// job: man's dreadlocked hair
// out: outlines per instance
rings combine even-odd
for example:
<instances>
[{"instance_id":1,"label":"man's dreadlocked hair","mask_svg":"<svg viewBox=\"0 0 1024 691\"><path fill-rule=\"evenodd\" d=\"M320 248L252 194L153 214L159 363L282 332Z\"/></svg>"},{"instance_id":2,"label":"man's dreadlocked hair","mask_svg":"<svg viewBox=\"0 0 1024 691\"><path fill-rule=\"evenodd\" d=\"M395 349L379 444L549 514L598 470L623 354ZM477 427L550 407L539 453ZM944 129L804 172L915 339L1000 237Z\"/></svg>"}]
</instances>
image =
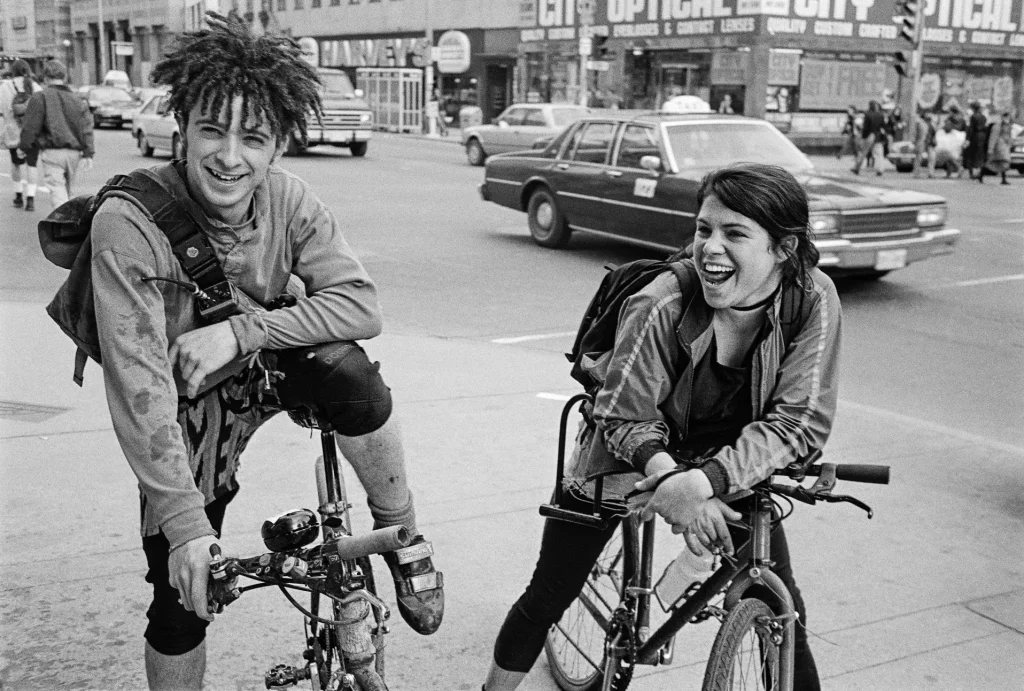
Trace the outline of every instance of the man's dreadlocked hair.
<instances>
[{"instance_id":1,"label":"man's dreadlocked hair","mask_svg":"<svg viewBox=\"0 0 1024 691\"><path fill-rule=\"evenodd\" d=\"M303 60L299 44L291 38L278 36L254 36L240 18L207 12L208 29L183 34L173 47L153 69L151 82L170 86L169 106L185 121L195 106L200 103L203 112L218 113L233 96L242 96L242 123L252 116L260 127L266 120L273 135L280 141L297 130L304 139L310 110L319 119L322 113L319 91L320 80L315 68Z\"/></svg>"}]
</instances>

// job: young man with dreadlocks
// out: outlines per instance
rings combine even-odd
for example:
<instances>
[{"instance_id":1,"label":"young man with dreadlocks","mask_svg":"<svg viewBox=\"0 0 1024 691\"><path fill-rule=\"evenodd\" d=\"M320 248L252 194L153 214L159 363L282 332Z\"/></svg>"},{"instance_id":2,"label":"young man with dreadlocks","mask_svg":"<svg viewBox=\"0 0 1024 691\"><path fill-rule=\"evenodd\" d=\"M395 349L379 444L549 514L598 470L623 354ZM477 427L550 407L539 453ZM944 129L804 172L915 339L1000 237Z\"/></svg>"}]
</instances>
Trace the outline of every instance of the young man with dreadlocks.
<instances>
[{"instance_id":1,"label":"young man with dreadlocks","mask_svg":"<svg viewBox=\"0 0 1024 691\"><path fill-rule=\"evenodd\" d=\"M235 476L240 454L257 428L279 410L302 411L336 430L336 441L366 490L375 527L405 525L415 537L413 553L384 555L394 577L400 612L413 629L429 635L441 624L444 603L441 577L430 561L432 551L416 528L412 497L407 485L400 432L387 386L356 341L378 336L382 324L375 286L349 247L334 216L304 181L276 166L293 131L304 133L308 113L319 113L318 78L291 39L251 35L241 22L213 15L209 29L186 34L153 70L152 81L167 85L185 145L185 159L153 169L178 197L193 200L207 219L204 231L228 279L241 291L266 307L298 281L297 301L272 311L236 315L208 326L199 321L190 292L157 277L190 282L164 235L146 213L125 198L109 197L102 204L92 224L92 270L108 403L118 440L141 486L143 544L154 594L148 613L146 668L151 689L201 689L205 666L205 629L214 616L206 610L209 548L218 538L226 506L239 488ZM286 376L258 396L255 392L264 375L248 365L256 356Z\"/></svg>"}]
</instances>

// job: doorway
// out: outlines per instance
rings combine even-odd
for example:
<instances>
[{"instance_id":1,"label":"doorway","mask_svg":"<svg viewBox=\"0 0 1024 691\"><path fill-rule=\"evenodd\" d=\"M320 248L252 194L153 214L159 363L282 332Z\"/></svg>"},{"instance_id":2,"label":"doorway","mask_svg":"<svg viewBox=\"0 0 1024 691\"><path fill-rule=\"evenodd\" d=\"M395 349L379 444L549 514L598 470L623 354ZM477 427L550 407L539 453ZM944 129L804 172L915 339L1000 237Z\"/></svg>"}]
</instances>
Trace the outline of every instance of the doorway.
<instances>
[{"instance_id":1,"label":"doorway","mask_svg":"<svg viewBox=\"0 0 1024 691\"><path fill-rule=\"evenodd\" d=\"M485 100L483 106L485 122L490 122L499 115L510 105L511 96L511 70L509 66L504 64L488 64L486 68L485 76L486 82Z\"/></svg>"}]
</instances>

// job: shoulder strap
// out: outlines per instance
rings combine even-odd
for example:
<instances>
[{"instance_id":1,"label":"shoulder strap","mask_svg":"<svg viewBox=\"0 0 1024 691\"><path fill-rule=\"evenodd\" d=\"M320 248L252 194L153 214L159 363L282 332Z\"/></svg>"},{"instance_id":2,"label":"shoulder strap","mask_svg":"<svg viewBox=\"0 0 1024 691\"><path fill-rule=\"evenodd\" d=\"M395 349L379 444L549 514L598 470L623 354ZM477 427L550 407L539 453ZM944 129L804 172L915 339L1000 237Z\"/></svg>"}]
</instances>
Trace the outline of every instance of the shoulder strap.
<instances>
[{"instance_id":1,"label":"shoulder strap","mask_svg":"<svg viewBox=\"0 0 1024 691\"><path fill-rule=\"evenodd\" d=\"M166 235L175 256L188 276L203 290L227 280L214 251L202 229L201 212L193 202L175 194L158 173L147 169L140 169L125 175L118 175L111 179L100 193L105 194L115 190L129 194L147 210L160 230Z\"/></svg>"}]
</instances>

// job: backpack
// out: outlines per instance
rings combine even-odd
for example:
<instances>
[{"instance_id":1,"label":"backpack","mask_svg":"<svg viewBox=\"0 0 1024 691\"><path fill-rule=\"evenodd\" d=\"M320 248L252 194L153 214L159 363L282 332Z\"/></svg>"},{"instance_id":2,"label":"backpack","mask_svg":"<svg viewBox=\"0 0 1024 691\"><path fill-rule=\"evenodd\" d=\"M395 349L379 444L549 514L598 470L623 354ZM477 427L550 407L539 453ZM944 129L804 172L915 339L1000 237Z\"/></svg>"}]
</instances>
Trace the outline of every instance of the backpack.
<instances>
[{"instance_id":1,"label":"backpack","mask_svg":"<svg viewBox=\"0 0 1024 691\"><path fill-rule=\"evenodd\" d=\"M19 90L12 80L11 84L16 93L12 100L12 109L15 119L19 126L22 124L25 115L27 111L28 104L33 94L30 90Z\"/></svg>"},{"instance_id":2,"label":"backpack","mask_svg":"<svg viewBox=\"0 0 1024 691\"><path fill-rule=\"evenodd\" d=\"M583 368L582 360L585 355L592 357L613 350L622 305L627 299L641 290L666 271L674 272L682 287L689 276L695 272L680 260L681 252L665 260L639 259L614 268L606 267L608 271L590 302L581 321L571 352L566 354L566 358L572 363L571 376L583 385L587 392L594 393L603 383L596 380Z\"/></svg>"},{"instance_id":3,"label":"backpack","mask_svg":"<svg viewBox=\"0 0 1024 691\"><path fill-rule=\"evenodd\" d=\"M214 322L233 313L226 310L238 297L227 282L213 249L200 229L203 217L193 201L176 196L158 171L139 169L128 174L113 176L95 195L77 197L60 206L38 224L39 242L44 255L51 262L71 272L46 309L48 313L77 346L73 380L82 387L84 366L89 357L102 365L98 328L93 300L91 230L92 220L103 201L112 196L126 199L146 212L169 240L173 251L186 273L197 285L197 306L201 315Z\"/></svg>"},{"instance_id":4,"label":"backpack","mask_svg":"<svg viewBox=\"0 0 1024 691\"><path fill-rule=\"evenodd\" d=\"M641 290L667 270L675 273L685 296L688 288L696 277L696 271L691 264L681 261L692 256L691 246L663 260L639 259L614 268L606 267L608 271L586 309L575 339L571 352L566 354L567 360L572 363L571 376L581 384L588 393L595 394L604 382L596 380L584 369L582 361L585 355L592 359L613 349L622 306L627 299ZM801 299L796 307L791 306L792 300L784 297L783 310L780 321L784 344L787 349L802 328L807 316L805 301Z\"/></svg>"}]
</instances>

